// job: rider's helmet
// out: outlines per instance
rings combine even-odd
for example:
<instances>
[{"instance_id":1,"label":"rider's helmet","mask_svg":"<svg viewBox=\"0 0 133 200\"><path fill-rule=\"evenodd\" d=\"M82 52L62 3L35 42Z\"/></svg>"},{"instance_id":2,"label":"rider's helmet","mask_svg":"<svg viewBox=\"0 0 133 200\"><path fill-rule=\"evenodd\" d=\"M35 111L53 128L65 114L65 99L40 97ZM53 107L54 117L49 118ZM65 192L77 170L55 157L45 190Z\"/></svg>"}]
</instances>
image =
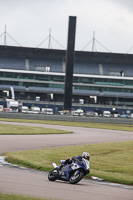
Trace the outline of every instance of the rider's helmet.
<instances>
[{"instance_id":1,"label":"rider's helmet","mask_svg":"<svg viewBox=\"0 0 133 200\"><path fill-rule=\"evenodd\" d=\"M85 152L83 152L82 156L83 158L88 160L89 162L90 157L89 153Z\"/></svg>"}]
</instances>

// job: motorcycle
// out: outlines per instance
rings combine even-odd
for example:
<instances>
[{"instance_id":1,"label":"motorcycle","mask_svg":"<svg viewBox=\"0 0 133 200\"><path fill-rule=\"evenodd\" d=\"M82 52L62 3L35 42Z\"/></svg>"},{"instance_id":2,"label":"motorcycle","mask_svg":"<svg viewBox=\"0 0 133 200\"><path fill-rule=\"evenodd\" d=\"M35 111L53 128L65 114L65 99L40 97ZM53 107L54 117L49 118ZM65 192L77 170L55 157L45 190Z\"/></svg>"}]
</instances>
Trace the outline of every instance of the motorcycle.
<instances>
[{"instance_id":1,"label":"motorcycle","mask_svg":"<svg viewBox=\"0 0 133 200\"><path fill-rule=\"evenodd\" d=\"M61 164L62 165L58 166L54 163L52 164L54 168L53 170L49 172L48 177L49 180L51 181L60 180L67 181L71 184L75 184L79 182L87 173L88 175L90 171L89 162L89 161L83 158L81 159L83 160L72 159L72 160L71 164L66 164L65 166L65 160L61 160L60 162Z\"/></svg>"}]
</instances>

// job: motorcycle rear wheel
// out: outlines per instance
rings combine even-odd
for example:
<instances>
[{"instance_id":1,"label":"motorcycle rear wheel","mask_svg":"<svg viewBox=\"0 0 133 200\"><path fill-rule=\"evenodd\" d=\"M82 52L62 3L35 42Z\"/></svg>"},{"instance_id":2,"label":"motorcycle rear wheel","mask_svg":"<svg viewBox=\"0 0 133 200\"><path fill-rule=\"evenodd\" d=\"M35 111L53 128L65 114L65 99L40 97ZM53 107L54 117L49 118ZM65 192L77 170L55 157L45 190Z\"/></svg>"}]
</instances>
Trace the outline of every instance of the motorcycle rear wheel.
<instances>
[{"instance_id":1,"label":"motorcycle rear wheel","mask_svg":"<svg viewBox=\"0 0 133 200\"><path fill-rule=\"evenodd\" d=\"M48 178L50 181L54 181L57 180L58 172L55 172L56 169L53 169L53 170L49 172L48 177Z\"/></svg>"},{"instance_id":2,"label":"motorcycle rear wheel","mask_svg":"<svg viewBox=\"0 0 133 200\"><path fill-rule=\"evenodd\" d=\"M70 185L71 184L75 184L79 182L83 177L84 175L84 173L81 169L78 174L77 179L75 176L75 172L72 174L69 180Z\"/></svg>"}]
</instances>

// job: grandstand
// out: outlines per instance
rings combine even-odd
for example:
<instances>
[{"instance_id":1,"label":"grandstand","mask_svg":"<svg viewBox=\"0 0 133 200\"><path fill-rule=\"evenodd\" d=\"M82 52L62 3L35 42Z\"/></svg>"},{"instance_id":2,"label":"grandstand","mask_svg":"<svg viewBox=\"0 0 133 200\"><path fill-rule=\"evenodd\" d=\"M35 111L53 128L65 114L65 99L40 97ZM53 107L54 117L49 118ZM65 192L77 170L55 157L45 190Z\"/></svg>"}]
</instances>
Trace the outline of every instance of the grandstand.
<instances>
[{"instance_id":1,"label":"grandstand","mask_svg":"<svg viewBox=\"0 0 133 200\"><path fill-rule=\"evenodd\" d=\"M35 103L36 96L40 96L40 103L45 103L46 101L57 105L59 104L63 104L63 100L65 79L65 74L66 52L65 50L44 49L38 48L15 47L11 46L4 46L0 45L0 98L2 102L5 97L4 91L10 91L11 85L15 91L15 96L17 100ZM78 105L81 99L83 99L84 104L79 106L84 106L88 108L92 105L98 107L106 105L106 107L130 106L130 108L133 108L133 55L131 54L102 53L98 52L93 52L75 51L75 59L73 81L73 105Z\"/></svg>"}]
</instances>

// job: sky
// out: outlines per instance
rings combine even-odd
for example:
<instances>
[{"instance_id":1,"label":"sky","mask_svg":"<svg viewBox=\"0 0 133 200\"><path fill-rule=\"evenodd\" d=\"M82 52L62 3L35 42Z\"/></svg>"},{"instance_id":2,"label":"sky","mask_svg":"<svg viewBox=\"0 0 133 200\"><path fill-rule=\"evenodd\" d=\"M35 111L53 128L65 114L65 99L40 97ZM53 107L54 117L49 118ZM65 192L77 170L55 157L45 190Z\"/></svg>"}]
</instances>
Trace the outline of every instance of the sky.
<instances>
[{"instance_id":1,"label":"sky","mask_svg":"<svg viewBox=\"0 0 133 200\"><path fill-rule=\"evenodd\" d=\"M69 16L76 16L76 27L75 50L104 52L121 53L133 53L133 0L0 0L0 45L18 46L18 44L24 47L33 47L59 49L67 49L68 26L69 20ZM94 44L94 48L92 49L93 44ZM6 34L4 33L6 29ZM49 38L51 38L50 43Z\"/></svg>"}]
</instances>

